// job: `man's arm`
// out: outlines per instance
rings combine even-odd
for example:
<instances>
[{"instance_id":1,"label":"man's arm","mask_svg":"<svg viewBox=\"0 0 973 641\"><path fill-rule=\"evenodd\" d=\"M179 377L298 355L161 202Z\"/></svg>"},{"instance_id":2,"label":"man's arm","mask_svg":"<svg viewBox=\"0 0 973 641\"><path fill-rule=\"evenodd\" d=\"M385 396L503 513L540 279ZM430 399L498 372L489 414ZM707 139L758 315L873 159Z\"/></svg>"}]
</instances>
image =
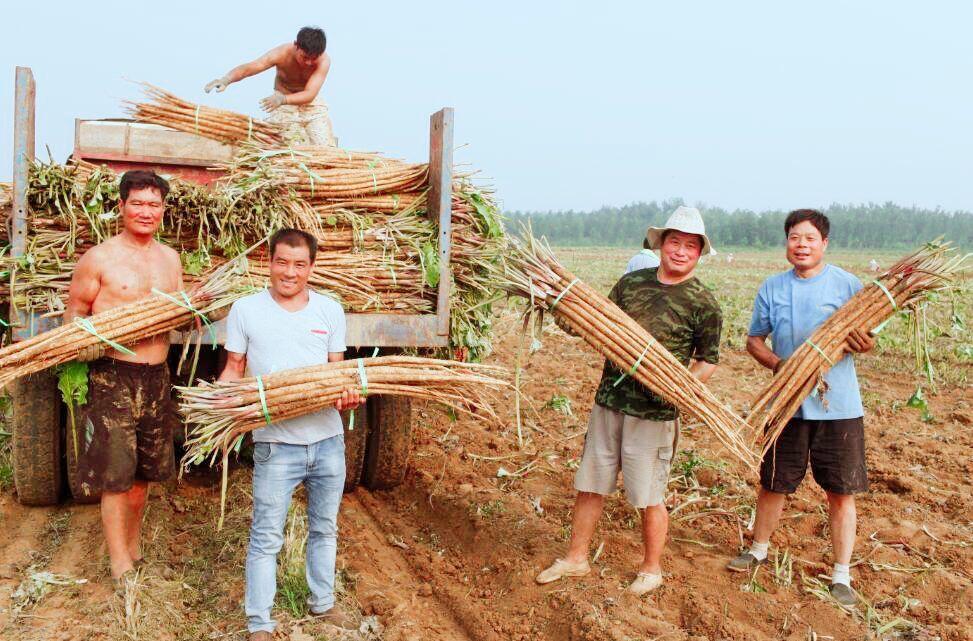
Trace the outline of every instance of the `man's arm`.
<instances>
[{"instance_id":1,"label":"man's arm","mask_svg":"<svg viewBox=\"0 0 973 641\"><path fill-rule=\"evenodd\" d=\"M747 351L758 363L776 373L783 360L779 357L770 349L766 343L767 335L762 336L748 336L746 345Z\"/></svg>"},{"instance_id":2,"label":"man's arm","mask_svg":"<svg viewBox=\"0 0 973 641\"><path fill-rule=\"evenodd\" d=\"M214 89L218 92L222 92L231 84L260 73L274 66L279 62L281 55L282 47L276 47L253 61L242 64L234 68L221 78L208 83L204 89L208 93Z\"/></svg>"},{"instance_id":3,"label":"man's arm","mask_svg":"<svg viewBox=\"0 0 973 641\"><path fill-rule=\"evenodd\" d=\"M244 377L246 368L246 355L230 351L227 351L227 359L223 370L219 376L217 381L231 381L238 380Z\"/></svg>"},{"instance_id":4,"label":"man's arm","mask_svg":"<svg viewBox=\"0 0 973 641\"><path fill-rule=\"evenodd\" d=\"M91 312L93 304L100 291L100 273L97 256L97 249L92 249L85 253L78 262L72 275L67 302L63 318L64 323L72 322L75 318L88 316Z\"/></svg>"},{"instance_id":5,"label":"man's arm","mask_svg":"<svg viewBox=\"0 0 973 641\"><path fill-rule=\"evenodd\" d=\"M326 57L327 53L322 55L327 58L323 60L317 70L311 75L302 91L290 94L284 96L284 104L293 105L301 105L310 104L317 96L325 81L330 68L330 57Z\"/></svg>"}]
</instances>

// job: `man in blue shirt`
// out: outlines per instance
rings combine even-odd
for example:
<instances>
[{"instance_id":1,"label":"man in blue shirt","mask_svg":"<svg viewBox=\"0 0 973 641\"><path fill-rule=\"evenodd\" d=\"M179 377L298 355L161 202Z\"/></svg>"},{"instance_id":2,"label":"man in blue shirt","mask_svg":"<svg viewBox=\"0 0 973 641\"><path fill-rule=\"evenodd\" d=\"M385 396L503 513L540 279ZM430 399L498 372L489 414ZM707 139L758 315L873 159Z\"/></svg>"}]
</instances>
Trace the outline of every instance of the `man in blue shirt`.
<instances>
[{"instance_id":1,"label":"man in blue shirt","mask_svg":"<svg viewBox=\"0 0 973 641\"><path fill-rule=\"evenodd\" d=\"M648 241L643 241L643 249L637 254L632 257L628 262L625 269L625 274L642 269L658 268L660 264L660 260L652 249L648 247Z\"/></svg>"},{"instance_id":2,"label":"man in blue shirt","mask_svg":"<svg viewBox=\"0 0 973 641\"><path fill-rule=\"evenodd\" d=\"M770 537L778 524L787 495L795 492L805 476L809 460L815 480L827 494L834 563L830 593L843 606L855 605L856 597L850 586L849 565L856 537L856 512L854 494L868 490L864 452L863 409L852 354L868 352L876 345L873 336L853 328L846 340L846 355L825 374L826 385L809 395L762 461L752 547L728 563L729 570L749 571L766 561ZM766 279L757 294L746 349L760 364L774 371L829 317L863 287L857 277L823 260L831 228L827 217L814 209L802 209L791 212L785 222L786 256L793 269ZM767 336L772 336L772 349L766 345Z\"/></svg>"}]
</instances>

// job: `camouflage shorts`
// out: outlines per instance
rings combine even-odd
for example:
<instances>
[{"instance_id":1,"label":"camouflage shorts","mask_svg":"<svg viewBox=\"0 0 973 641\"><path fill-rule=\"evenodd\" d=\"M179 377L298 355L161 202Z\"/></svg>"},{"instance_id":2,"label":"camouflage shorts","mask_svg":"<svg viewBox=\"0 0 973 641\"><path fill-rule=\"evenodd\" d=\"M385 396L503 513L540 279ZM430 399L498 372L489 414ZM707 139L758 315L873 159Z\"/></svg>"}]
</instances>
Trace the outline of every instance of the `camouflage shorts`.
<instances>
[{"instance_id":1,"label":"camouflage shorts","mask_svg":"<svg viewBox=\"0 0 973 641\"><path fill-rule=\"evenodd\" d=\"M85 494L105 491L122 492L131 488L135 479L147 481L163 481L171 478L175 470L173 440L173 431L178 421L170 394L169 370L166 363L146 365L105 358L89 364L88 402L81 408L78 423L79 435L78 477Z\"/></svg>"}]
</instances>

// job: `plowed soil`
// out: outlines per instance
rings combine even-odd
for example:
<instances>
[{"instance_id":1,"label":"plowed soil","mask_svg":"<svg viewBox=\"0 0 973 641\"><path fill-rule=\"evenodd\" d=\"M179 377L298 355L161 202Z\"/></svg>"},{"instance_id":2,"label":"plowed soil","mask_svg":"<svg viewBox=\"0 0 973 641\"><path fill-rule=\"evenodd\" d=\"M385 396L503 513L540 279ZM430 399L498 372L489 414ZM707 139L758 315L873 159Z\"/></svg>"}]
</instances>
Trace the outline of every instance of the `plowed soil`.
<instances>
[{"instance_id":1,"label":"plowed soil","mask_svg":"<svg viewBox=\"0 0 973 641\"><path fill-rule=\"evenodd\" d=\"M818 595L831 564L824 495L810 477L792 499L772 545L772 563L751 576L727 573L723 566L744 544L752 514L754 479L733 461L725 458L703 426L686 425L672 476L670 541L664 559L665 585L642 600L624 593L642 555L637 515L620 494L610 498L593 543L594 571L588 576L539 587L532 578L565 550L573 500L573 475L602 362L582 341L550 328L523 370L519 438L512 390L497 400L503 426L452 419L432 406L417 407L413 455L406 483L389 492L358 490L346 496L342 507L339 562L344 604L362 616L363 631L341 637L333 627L282 612L278 638L299 640L333 638L524 640L838 639L897 638L968 640L973 638L973 396L969 386L943 386L928 398L935 417L924 422L919 411L901 406L915 388L911 374L894 375L870 355L860 359L860 376L866 399L867 460L872 487L859 501L859 529L853 574L864 601L849 613ZM146 520L146 567L137 604L114 595L109 580L97 506L68 505L47 509L21 507L9 491L0 497L0 637L7 639L244 639L243 568L249 520L249 469L242 463L232 470L226 528L216 533L219 496L218 476L201 475L155 488ZM744 353L729 350L710 387L739 410L767 379ZM498 316L495 353L488 361L513 367L519 343L520 318L509 309ZM47 569L70 584L53 586L33 604L10 598L28 576Z\"/></svg>"}]
</instances>

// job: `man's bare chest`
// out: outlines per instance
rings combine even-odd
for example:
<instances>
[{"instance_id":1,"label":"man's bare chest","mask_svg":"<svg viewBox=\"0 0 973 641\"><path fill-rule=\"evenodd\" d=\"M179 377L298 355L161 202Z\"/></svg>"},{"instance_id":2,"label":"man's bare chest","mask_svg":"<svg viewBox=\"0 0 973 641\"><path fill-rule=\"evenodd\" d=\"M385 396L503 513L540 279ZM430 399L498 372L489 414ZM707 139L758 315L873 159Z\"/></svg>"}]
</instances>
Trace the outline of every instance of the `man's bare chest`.
<instances>
[{"instance_id":1,"label":"man's bare chest","mask_svg":"<svg viewBox=\"0 0 973 641\"><path fill-rule=\"evenodd\" d=\"M172 291L179 288L178 276L165 261L148 257L130 258L106 261L101 274L101 294L115 302L129 302L148 297L154 289L165 292Z\"/></svg>"}]
</instances>

